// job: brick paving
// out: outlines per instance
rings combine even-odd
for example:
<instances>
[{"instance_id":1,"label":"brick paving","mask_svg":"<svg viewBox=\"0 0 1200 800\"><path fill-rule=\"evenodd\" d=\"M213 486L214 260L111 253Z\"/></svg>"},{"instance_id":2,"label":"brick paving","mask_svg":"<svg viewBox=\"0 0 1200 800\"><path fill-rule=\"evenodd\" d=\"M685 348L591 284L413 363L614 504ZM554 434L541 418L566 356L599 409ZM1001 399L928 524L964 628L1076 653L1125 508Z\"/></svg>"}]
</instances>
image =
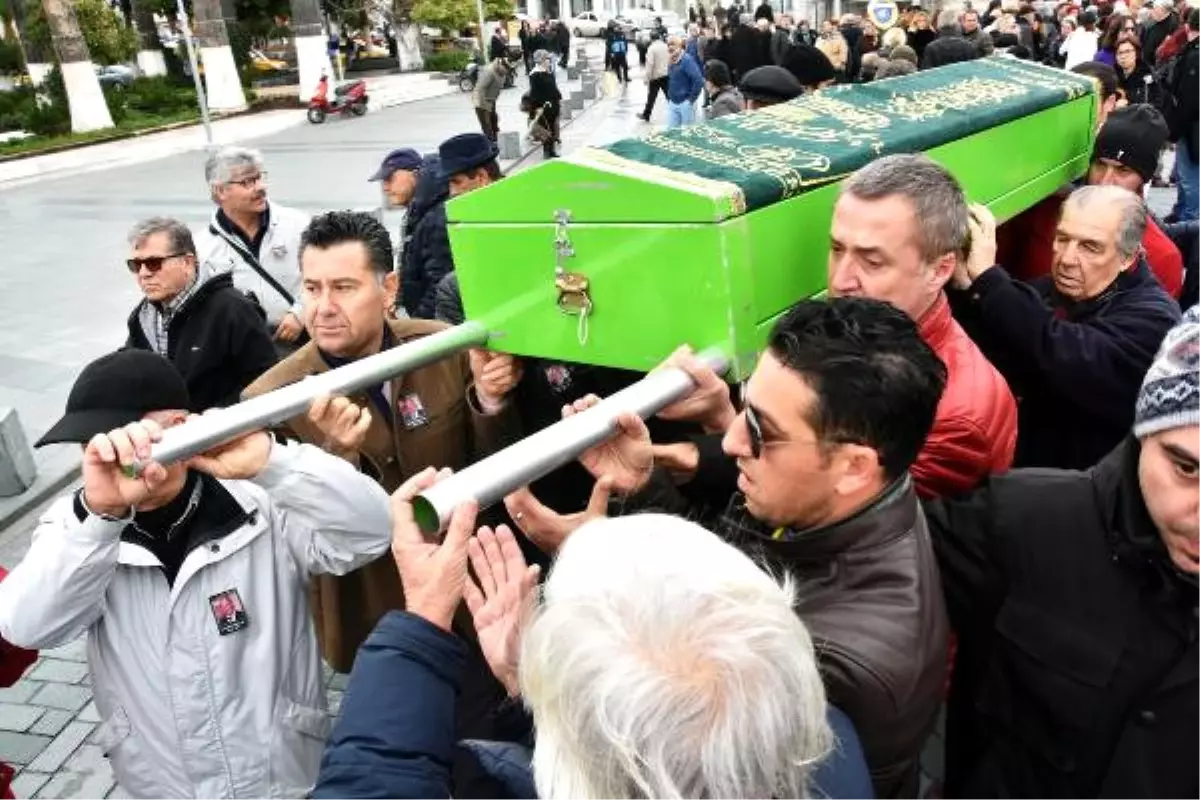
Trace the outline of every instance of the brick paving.
<instances>
[{"instance_id":1,"label":"brick paving","mask_svg":"<svg viewBox=\"0 0 1200 800\"><path fill-rule=\"evenodd\" d=\"M43 651L37 664L13 687L0 689L0 760L10 764L18 771L12 788L17 798L128 798L116 782L109 764L100 748L91 742L100 719L93 701L91 687L85 682L87 674L85 637L56 649ZM337 715L348 677L333 673L327 668L325 674L330 712Z\"/></svg>"}]
</instances>

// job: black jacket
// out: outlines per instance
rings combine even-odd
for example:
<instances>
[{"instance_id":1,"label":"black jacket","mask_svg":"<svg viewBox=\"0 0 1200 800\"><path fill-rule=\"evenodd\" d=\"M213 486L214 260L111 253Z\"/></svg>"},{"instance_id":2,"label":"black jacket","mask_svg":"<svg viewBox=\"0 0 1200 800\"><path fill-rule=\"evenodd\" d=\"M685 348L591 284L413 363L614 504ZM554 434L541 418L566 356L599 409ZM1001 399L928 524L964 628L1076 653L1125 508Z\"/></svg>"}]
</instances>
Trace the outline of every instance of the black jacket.
<instances>
[{"instance_id":1,"label":"black jacket","mask_svg":"<svg viewBox=\"0 0 1200 800\"><path fill-rule=\"evenodd\" d=\"M416 190L405 219L404 230L404 247L401 266L401 304L411 317L430 319L434 317L434 298L436 287L441 278L453 270L453 261L446 228L445 202L448 197L447 182L440 172L440 161L436 155L430 155L423 160Z\"/></svg>"},{"instance_id":2,"label":"black jacket","mask_svg":"<svg viewBox=\"0 0 1200 800\"><path fill-rule=\"evenodd\" d=\"M1110 287L1089 302L1071 303L1058 295L1049 276L1028 284L1012 279L1001 267L988 270L966 292L948 291L955 317L1008 382L1019 401L1018 440L1014 465L1083 469L1091 467L1115 447L1132 427L1136 398L1144 376L1166 332L1178 321L1181 311L1140 258L1138 265L1121 273Z\"/></svg>"},{"instance_id":3,"label":"black jacket","mask_svg":"<svg viewBox=\"0 0 1200 800\"><path fill-rule=\"evenodd\" d=\"M1133 71L1127 75L1119 66L1115 68L1119 87L1124 93L1129 104L1148 104L1160 109L1160 94L1161 88L1155 80L1152 71L1142 62L1138 60Z\"/></svg>"},{"instance_id":4,"label":"black jacket","mask_svg":"<svg viewBox=\"0 0 1200 800\"><path fill-rule=\"evenodd\" d=\"M1200 226L1196 220L1166 223L1156 220L1163 231L1179 250L1183 259L1184 273L1184 280L1179 299L1182 312L1196 305L1200 297Z\"/></svg>"},{"instance_id":5,"label":"black jacket","mask_svg":"<svg viewBox=\"0 0 1200 800\"><path fill-rule=\"evenodd\" d=\"M946 730L946 797L1196 797L1200 791L1195 759L1200 747L1197 681L1197 589L1172 567L1144 505L1137 477L1139 446L1131 437L1091 471L1020 470L996 477L964 499L926 503L926 513L950 616L960 642Z\"/></svg>"},{"instance_id":6,"label":"black jacket","mask_svg":"<svg viewBox=\"0 0 1200 800\"><path fill-rule=\"evenodd\" d=\"M1181 23L1178 14L1172 11L1169 16L1158 22L1152 22L1145 29L1142 35L1142 57L1151 68L1156 65L1156 52L1162 44L1176 29Z\"/></svg>"},{"instance_id":7,"label":"black jacket","mask_svg":"<svg viewBox=\"0 0 1200 800\"><path fill-rule=\"evenodd\" d=\"M191 411L199 412L236 403L245 387L276 364L277 354L259 311L247 297L234 288L231 273L220 273L204 281L171 320L168 329L168 358L185 378L191 401ZM139 312L148 301L142 300L128 318L128 336L126 347L145 350L153 350L139 320Z\"/></svg>"},{"instance_id":8,"label":"black jacket","mask_svg":"<svg viewBox=\"0 0 1200 800\"><path fill-rule=\"evenodd\" d=\"M922 70L975 59L981 56L979 48L971 41L964 37L958 27L951 29L941 29L937 39L927 45L922 56L920 65Z\"/></svg>"},{"instance_id":9,"label":"black jacket","mask_svg":"<svg viewBox=\"0 0 1200 800\"><path fill-rule=\"evenodd\" d=\"M1194 39L1185 45L1170 73L1172 84L1170 89L1175 101L1168 123L1171 125L1172 139L1184 141L1193 160L1200 158L1200 142L1198 142L1198 125L1200 121L1200 79L1200 59L1199 55L1200 39Z\"/></svg>"},{"instance_id":10,"label":"black jacket","mask_svg":"<svg viewBox=\"0 0 1200 800\"><path fill-rule=\"evenodd\" d=\"M534 71L529 74L529 97L535 111L545 104L550 106L545 113L544 119L552 126L559 116L562 96L553 73L546 71Z\"/></svg>"}]
</instances>

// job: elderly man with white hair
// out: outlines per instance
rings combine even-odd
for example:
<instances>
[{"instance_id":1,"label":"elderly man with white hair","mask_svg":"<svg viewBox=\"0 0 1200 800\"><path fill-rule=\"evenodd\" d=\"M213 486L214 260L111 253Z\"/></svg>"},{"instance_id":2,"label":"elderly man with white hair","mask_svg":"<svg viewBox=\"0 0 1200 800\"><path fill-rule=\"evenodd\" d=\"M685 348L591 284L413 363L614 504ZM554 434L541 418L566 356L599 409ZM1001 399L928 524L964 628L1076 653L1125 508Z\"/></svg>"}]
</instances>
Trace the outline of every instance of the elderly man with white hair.
<instances>
[{"instance_id":1,"label":"elderly man with white hair","mask_svg":"<svg viewBox=\"0 0 1200 800\"><path fill-rule=\"evenodd\" d=\"M342 714L325 753L314 797L447 797L449 765L454 756L453 708L466 645L449 632L454 610L464 592L485 656L512 696L523 698L538 734L531 756L517 745L494 744L481 765L502 765L507 774L495 797L803 797L818 790L823 796L871 796L865 762L848 718L827 705L810 635L792 609L794 594L790 580L776 581L744 554L697 525L675 517L649 514L589 523L574 534L558 553L540 604L534 604L539 568L527 566L510 530L481 528L474 539L475 507L458 508L442 545L427 542L413 521L411 498L440 478L431 468L409 481L393 498L393 553L409 599L408 610L387 615L359 653L342 706Z\"/></svg>"},{"instance_id":2,"label":"elderly man with white hair","mask_svg":"<svg viewBox=\"0 0 1200 800\"><path fill-rule=\"evenodd\" d=\"M232 272L235 286L255 299L265 313L268 330L281 350L288 351L303 343L305 335L300 297L301 280L299 265L300 236L310 221L308 213L269 202L267 174L260 152L230 145L212 154L206 162L205 175L216 210L208 227L208 236L198 243L201 260L210 269Z\"/></svg>"}]
</instances>

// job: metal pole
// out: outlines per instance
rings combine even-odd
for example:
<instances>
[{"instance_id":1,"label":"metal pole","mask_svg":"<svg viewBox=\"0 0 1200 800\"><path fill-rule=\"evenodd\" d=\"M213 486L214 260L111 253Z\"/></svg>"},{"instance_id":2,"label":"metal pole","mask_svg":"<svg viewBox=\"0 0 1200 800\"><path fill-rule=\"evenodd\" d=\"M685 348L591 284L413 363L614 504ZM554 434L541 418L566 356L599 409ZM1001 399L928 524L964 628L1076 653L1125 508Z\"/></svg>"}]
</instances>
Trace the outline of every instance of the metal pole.
<instances>
[{"instance_id":1,"label":"metal pole","mask_svg":"<svg viewBox=\"0 0 1200 800\"><path fill-rule=\"evenodd\" d=\"M588 411L564 419L537 432L441 481L414 499L414 515L422 530L431 534L445 529L454 508L472 498L484 509L511 492L551 472L575 458L586 449L607 439L615 431L615 419L619 414L631 411L646 418L689 393L695 385L685 371L673 368L653 372L638 382L606 398ZM728 369L728 359L722 351L714 349L702 352L699 356L720 374Z\"/></svg>"},{"instance_id":2,"label":"metal pole","mask_svg":"<svg viewBox=\"0 0 1200 800\"><path fill-rule=\"evenodd\" d=\"M192 40L192 34L183 0L177 0L177 13L183 33L185 45L198 98L206 141L206 149L213 150L214 144L210 115L203 83L199 73L199 64Z\"/></svg>"},{"instance_id":3,"label":"metal pole","mask_svg":"<svg viewBox=\"0 0 1200 800\"><path fill-rule=\"evenodd\" d=\"M164 431L162 440L152 446L150 460L164 465L185 460L242 434L282 422L306 410L314 399L323 395L346 395L368 386L376 385L397 375L429 364L464 349L485 344L490 336L489 329L477 321L462 324L399 346L328 372L313 376L252 399L190 419L182 424ZM136 475L144 464L133 465L130 471Z\"/></svg>"}]
</instances>

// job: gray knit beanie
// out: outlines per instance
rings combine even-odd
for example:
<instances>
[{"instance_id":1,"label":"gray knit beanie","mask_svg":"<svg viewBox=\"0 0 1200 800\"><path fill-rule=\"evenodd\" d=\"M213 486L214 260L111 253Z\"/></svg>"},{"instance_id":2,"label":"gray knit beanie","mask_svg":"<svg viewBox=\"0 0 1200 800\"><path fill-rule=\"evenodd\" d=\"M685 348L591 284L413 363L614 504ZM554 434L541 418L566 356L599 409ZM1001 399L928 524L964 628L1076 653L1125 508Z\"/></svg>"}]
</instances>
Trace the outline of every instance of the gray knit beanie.
<instances>
[{"instance_id":1,"label":"gray knit beanie","mask_svg":"<svg viewBox=\"0 0 1200 800\"><path fill-rule=\"evenodd\" d=\"M1146 375L1136 403L1134 434L1140 439L1159 432L1185 426L1200 424L1200 307L1191 307L1183 316L1180 322L1167 333L1151 366Z\"/></svg>"}]
</instances>

